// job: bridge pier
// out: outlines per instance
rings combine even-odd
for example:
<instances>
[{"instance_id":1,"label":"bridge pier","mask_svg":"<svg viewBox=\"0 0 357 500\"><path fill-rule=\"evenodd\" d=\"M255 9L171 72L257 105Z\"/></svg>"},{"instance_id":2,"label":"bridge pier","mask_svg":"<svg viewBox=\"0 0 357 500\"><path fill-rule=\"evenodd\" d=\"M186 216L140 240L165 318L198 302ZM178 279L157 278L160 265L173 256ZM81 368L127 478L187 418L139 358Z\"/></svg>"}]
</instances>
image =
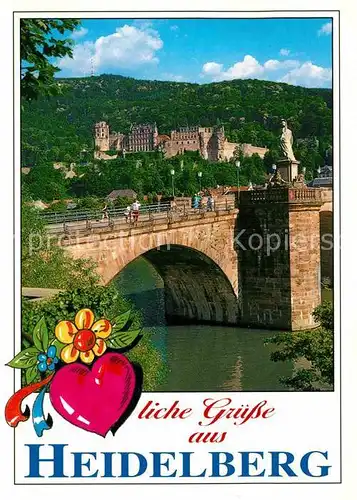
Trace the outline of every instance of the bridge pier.
<instances>
[{"instance_id":1,"label":"bridge pier","mask_svg":"<svg viewBox=\"0 0 357 500\"><path fill-rule=\"evenodd\" d=\"M300 189L274 188L270 190L245 192L241 193L236 242L236 247L239 258L239 285L241 292L240 303L241 323L257 327L284 329L292 331L308 329L317 326L311 312L321 303L320 252L320 230L319 211L322 204L320 191L316 189Z\"/></svg>"}]
</instances>

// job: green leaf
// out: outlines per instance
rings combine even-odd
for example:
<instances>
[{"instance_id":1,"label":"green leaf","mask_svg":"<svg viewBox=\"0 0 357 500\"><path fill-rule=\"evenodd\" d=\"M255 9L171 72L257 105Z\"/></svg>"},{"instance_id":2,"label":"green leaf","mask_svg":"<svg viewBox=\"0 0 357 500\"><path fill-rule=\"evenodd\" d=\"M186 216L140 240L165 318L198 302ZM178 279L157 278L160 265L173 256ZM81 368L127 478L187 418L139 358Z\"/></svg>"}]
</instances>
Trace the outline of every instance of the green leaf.
<instances>
[{"instance_id":1,"label":"green leaf","mask_svg":"<svg viewBox=\"0 0 357 500\"><path fill-rule=\"evenodd\" d=\"M26 383L29 384L33 382L36 377L38 373L37 364L35 364L26 370L25 374L26 378Z\"/></svg>"},{"instance_id":2,"label":"green leaf","mask_svg":"<svg viewBox=\"0 0 357 500\"><path fill-rule=\"evenodd\" d=\"M38 350L42 352L46 352L48 345L48 332L46 323L44 317L42 317L38 322L35 327L33 331L33 336L34 344L37 348Z\"/></svg>"},{"instance_id":3,"label":"green leaf","mask_svg":"<svg viewBox=\"0 0 357 500\"><path fill-rule=\"evenodd\" d=\"M111 322L113 326L113 332L115 333L121 330L126 324L129 319L131 312L130 308L129 310L114 318Z\"/></svg>"},{"instance_id":4,"label":"green leaf","mask_svg":"<svg viewBox=\"0 0 357 500\"><path fill-rule=\"evenodd\" d=\"M119 349L124 348L132 344L138 336L140 334L141 330L130 330L128 331L122 332L118 332L118 333L110 336L106 341L107 345L112 348L115 349Z\"/></svg>"},{"instance_id":5,"label":"green leaf","mask_svg":"<svg viewBox=\"0 0 357 500\"><path fill-rule=\"evenodd\" d=\"M56 347L56 354L58 357L60 353L63 348L67 344L61 343L58 339L54 339L50 344L52 347L52 345Z\"/></svg>"},{"instance_id":6,"label":"green leaf","mask_svg":"<svg viewBox=\"0 0 357 500\"><path fill-rule=\"evenodd\" d=\"M37 357L39 353L38 349L35 347L30 347L25 349L15 356L7 365L13 368L18 368L23 369L28 368L34 366L37 362Z\"/></svg>"}]
</instances>

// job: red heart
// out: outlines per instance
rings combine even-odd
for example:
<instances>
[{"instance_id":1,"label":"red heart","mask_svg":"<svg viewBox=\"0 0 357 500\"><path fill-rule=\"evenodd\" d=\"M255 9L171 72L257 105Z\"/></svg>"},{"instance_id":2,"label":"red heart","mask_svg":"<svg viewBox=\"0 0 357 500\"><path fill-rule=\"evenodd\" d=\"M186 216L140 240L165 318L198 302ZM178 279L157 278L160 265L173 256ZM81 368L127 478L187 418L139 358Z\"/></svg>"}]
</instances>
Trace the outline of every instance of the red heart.
<instances>
[{"instance_id":1,"label":"red heart","mask_svg":"<svg viewBox=\"0 0 357 500\"><path fill-rule=\"evenodd\" d=\"M135 372L132 365L125 356L117 353L106 353L94 363L91 370L82 364L75 363L62 367L55 375L50 386L50 400L56 411L66 420L76 426L104 437L110 429L119 419L123 414L132 400L136 383Z\"/></svg>"}]
</instances>

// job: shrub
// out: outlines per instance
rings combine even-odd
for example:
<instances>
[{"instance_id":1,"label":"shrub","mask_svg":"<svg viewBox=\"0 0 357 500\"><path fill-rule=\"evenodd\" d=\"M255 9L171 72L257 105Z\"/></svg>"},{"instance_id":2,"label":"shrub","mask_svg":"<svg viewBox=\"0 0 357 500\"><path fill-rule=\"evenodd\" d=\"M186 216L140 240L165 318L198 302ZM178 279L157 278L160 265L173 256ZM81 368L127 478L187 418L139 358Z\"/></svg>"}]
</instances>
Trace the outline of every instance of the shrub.
<instances>
[{"instance_id":1,"label":"shrub","mask_svg":"<svg viewBox=\"0 0 357 500\"><path fill-rule=\"evenodd\" d=\"M330 301L325 301L316 308L313 313L314 319L320 323L319 327L314 330L279 334L265 341L274 344L280 348L271 354L272 361L290 361L295 362L303 360L307 363L307 367L300 368L296 368L292 376L287 378L283 377L280 381L293 390L312 391L321 390L321 388L329 389L333 388L334 378L334 350L333 319L333 307Z\"/></svg>"},{"instance_id":2,"label":"shrub","mask_svg":"<svg viewBox=\"0 0 357 500\"><path fill-rule=\"evenodd\" d=\"M131 315L125 329L141 328L142 320L140 312L134 309L131 303L123 297L113 284L106 287L97 285L89 287L62 292L49 300L37 301L22 301L22 338L23 348L33 344L32 333L35 326L40 319L44 316L49 332L53 332L57 323L64 319L73 321L77 311L83 308L88 308L92 310L96 319L104 317L110 320L131 308ZM153 346L147 332L143 331L143 335L139 343L126 354L129 359L140 364L143 370L144 376L143 390L155 390L164 375L163 363L160 354Z\"/></svg>"}]
</instances>

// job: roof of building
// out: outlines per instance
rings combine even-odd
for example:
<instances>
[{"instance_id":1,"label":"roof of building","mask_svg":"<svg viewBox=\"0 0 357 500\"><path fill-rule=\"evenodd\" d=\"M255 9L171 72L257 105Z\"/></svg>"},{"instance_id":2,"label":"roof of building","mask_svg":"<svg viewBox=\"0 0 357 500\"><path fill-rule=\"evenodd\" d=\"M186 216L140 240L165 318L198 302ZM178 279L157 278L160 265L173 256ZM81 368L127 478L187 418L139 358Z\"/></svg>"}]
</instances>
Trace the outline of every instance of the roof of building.
<instances>
[{"instance_id":1,"label":"roof of building","mask_svg":"<svg viewBox=\"0 0 357 500\"><path fill-rule=\"evenodd\" d=\"M36 201L25 203L29 206L32 206L36 208L41 209L49 208L50 205L45 203L40 200L36 200Z\"/></svg>"},{"instance_id":2,"label":"roof of building","mask_svg":"<svg viewBox=\"0 0 357 500\"><path fill-rule=\"evenodd\" d=\"M115 199L119 197L134 198L138 197L137 196L137 194L134 190L130 189L121 189L117 190L114 190L106 197L110 199Z\"/></svg>"},{"instance_id":3,"label":"roof of building","mask_svg":"<svg viewBox=\"0 0 357 500\"><path fill-rule=\"evenodd\" d=\"M332 177L333 170L332 166L327 165L323 165L325 166L321 167L320 172L318 177L320 178L323 177Z\"/></svg>"},{"instance_id":4,"label":"roof of building","mask_svg":"<svg viewBox=\"0 0 357 500\"><path fill-rule=\"evenodd\" d=\"M313 187L317 187L332 186L333 182L333 178L331 177L320 177L312 180L308 185L308 186Z\"/></svg>"},{"instance_id":5,"label":"roof of building","mask_svg":"<svg viewBox=\"0 0 357 500\"><path fill-rule=\"evenodd\" d=\"M170 136L169 136L165 134L159 134L157 138L158 143L161 142L169 141L170 140Z\"/></svg>"},{"instance_id":6,"label":"roof of building","mask_svg":"<svg viewBox=\"0 0 357 500\"><path fill-rule=\"evenodd\" d=\"M156 127L156 123L145 123L141 124L131 124L130 130L132 131L130 132L139 131L148 131L153 132Z\"/></svg>"}]
</instances>

